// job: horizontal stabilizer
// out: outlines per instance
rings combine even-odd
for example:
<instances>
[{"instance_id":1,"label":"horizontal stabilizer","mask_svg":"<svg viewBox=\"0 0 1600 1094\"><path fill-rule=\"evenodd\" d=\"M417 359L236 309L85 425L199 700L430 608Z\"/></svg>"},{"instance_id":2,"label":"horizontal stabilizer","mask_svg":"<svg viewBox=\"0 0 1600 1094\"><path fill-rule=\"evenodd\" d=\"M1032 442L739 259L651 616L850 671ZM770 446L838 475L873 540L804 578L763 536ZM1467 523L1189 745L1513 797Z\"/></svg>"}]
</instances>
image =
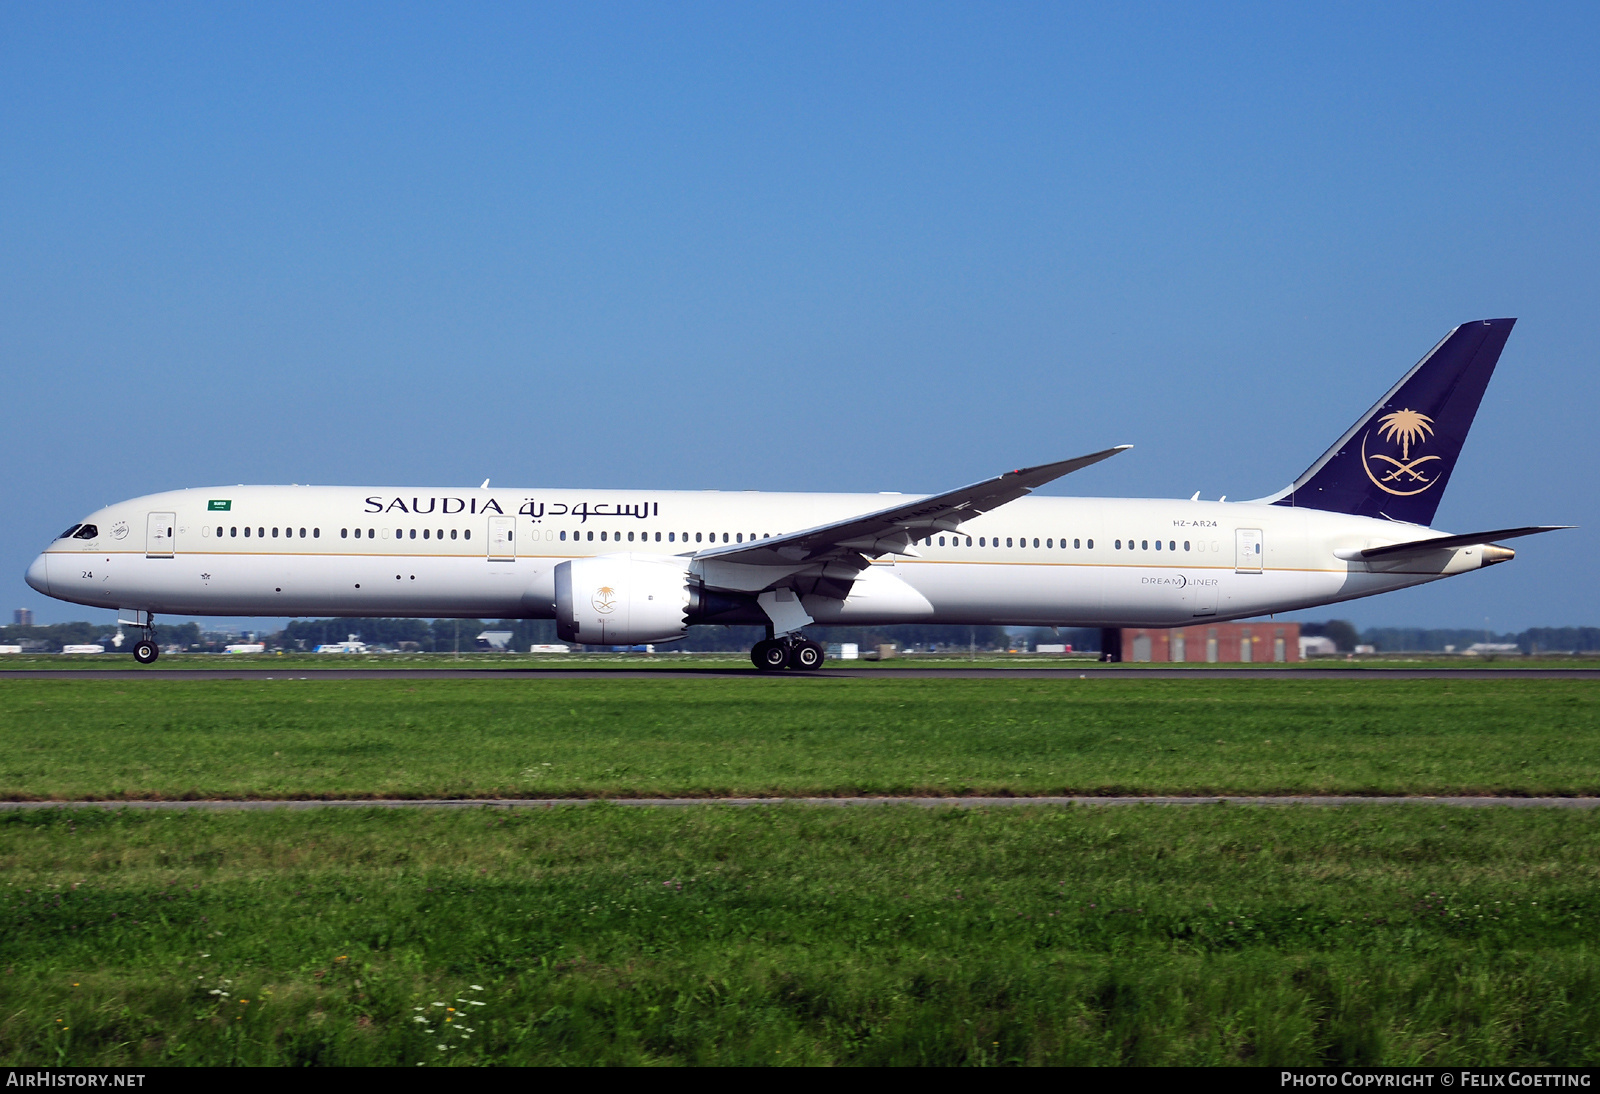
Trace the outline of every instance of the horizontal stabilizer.
<instances>
[{"instance_id":1,"label":"horizontal stabilizer","mask_svg":"<svg viewBox=\"0 0 1600 1094\"><path fill-rule=\"evenodd\" d=\"M1359 557L1369 560L1441 549L1451 549L1489 543L1493 541L1513 538L1569 528L1574 526L1530 526L1424 539L1366 549L1359 552Z\"/></svg>"}]
</instances>

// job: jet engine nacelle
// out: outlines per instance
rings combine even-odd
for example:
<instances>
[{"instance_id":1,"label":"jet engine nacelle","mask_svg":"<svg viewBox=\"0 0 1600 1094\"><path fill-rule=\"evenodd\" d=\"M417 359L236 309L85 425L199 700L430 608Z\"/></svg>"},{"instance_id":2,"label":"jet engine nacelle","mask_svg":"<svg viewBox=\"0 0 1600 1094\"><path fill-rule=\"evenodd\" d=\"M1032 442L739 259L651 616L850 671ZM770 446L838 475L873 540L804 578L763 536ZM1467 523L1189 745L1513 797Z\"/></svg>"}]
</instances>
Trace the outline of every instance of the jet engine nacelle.
<instances>
[{"instance_id":1,"label":"jet engine nacelle","mask_svg":"<svg viewBox=\"0 0 1600 1094\"><path fill-rule=\"evenodd\" d=\"M686 560L639 554L622 554L570 560L559 564L554 573L557 632L563 641L597 645L626 644L668 641L686 636L691 600Z\"/></svg>"}]
</instances>

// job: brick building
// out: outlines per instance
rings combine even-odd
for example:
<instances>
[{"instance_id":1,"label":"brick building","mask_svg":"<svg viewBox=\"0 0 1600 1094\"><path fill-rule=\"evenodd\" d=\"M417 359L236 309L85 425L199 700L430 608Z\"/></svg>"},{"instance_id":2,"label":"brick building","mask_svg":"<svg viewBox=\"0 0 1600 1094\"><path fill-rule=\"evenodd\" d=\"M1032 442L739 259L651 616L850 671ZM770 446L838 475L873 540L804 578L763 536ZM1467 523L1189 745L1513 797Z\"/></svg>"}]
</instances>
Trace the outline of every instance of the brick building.
<instances>
[{"instance_id":1,"label":"brick building","mask_svg":"<svg viewBox=\"0 0 1600 1094\"><path fill-rule=\"evenodd\" d=\"M1299 627L1297 623L1257 622L1240 623L1205 623L1176 628L1137 628L1107 629L1102 632L1102 649L1109 659L1129 662L1246 663L1299 662Z\"/></svg>"}]
</instances>

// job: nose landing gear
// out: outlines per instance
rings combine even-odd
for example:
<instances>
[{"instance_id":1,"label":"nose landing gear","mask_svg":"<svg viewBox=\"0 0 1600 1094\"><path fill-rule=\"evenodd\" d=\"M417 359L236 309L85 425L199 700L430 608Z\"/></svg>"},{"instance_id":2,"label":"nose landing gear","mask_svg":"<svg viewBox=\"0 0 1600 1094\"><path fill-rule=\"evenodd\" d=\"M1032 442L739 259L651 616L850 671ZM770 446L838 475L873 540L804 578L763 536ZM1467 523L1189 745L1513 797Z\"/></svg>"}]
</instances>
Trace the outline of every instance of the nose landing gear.
<instances>
[{"instance_id":1,"label":"nose landing gear","mask_svg":"<svg viewBox=\"0 0 1600 1094\"><path fill-rule=\"evenodd\" d=\"M118 625L137 629L140 635L133 648L133 654L137 662L147 665L155 662L159 656L160 650L155 637L153 616L149 611L134 609L122 609L119 613Z\"/></svg>"},{"instance_id":2,"label":"nose landing gear","mask_svg":"<svg viewBox=\"0 0 1600 1094\"><path fill-rule=\"evenodd\" d=\"M820 668L825 659L825 648L820 644L809 640L787 637L773 638L756 643L751 652L751 658L756 667L764 671L771 671L787 667L794 669L809 671Z\"/></svg>"}]
</instances>

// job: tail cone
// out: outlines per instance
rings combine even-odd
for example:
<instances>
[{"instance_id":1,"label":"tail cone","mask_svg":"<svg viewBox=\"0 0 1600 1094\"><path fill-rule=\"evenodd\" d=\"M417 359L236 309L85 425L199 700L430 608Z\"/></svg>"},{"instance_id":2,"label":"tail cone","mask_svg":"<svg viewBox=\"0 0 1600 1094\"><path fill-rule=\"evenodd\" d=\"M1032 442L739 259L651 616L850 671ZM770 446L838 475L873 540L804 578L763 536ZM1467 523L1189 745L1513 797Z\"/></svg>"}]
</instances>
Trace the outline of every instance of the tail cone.
<instances>
[{"instance_id":1,"label":"tail cone","mask_svg":"<svg viewBox=\"0 0 1600 1094\"><path fill-rule=\"evenodd\" d=\"M1514 549L1496 545L1485 545L1482 549L1482 566L1485 567L1513 560L1516 553Z\"/></svg>"}]
</instances>

